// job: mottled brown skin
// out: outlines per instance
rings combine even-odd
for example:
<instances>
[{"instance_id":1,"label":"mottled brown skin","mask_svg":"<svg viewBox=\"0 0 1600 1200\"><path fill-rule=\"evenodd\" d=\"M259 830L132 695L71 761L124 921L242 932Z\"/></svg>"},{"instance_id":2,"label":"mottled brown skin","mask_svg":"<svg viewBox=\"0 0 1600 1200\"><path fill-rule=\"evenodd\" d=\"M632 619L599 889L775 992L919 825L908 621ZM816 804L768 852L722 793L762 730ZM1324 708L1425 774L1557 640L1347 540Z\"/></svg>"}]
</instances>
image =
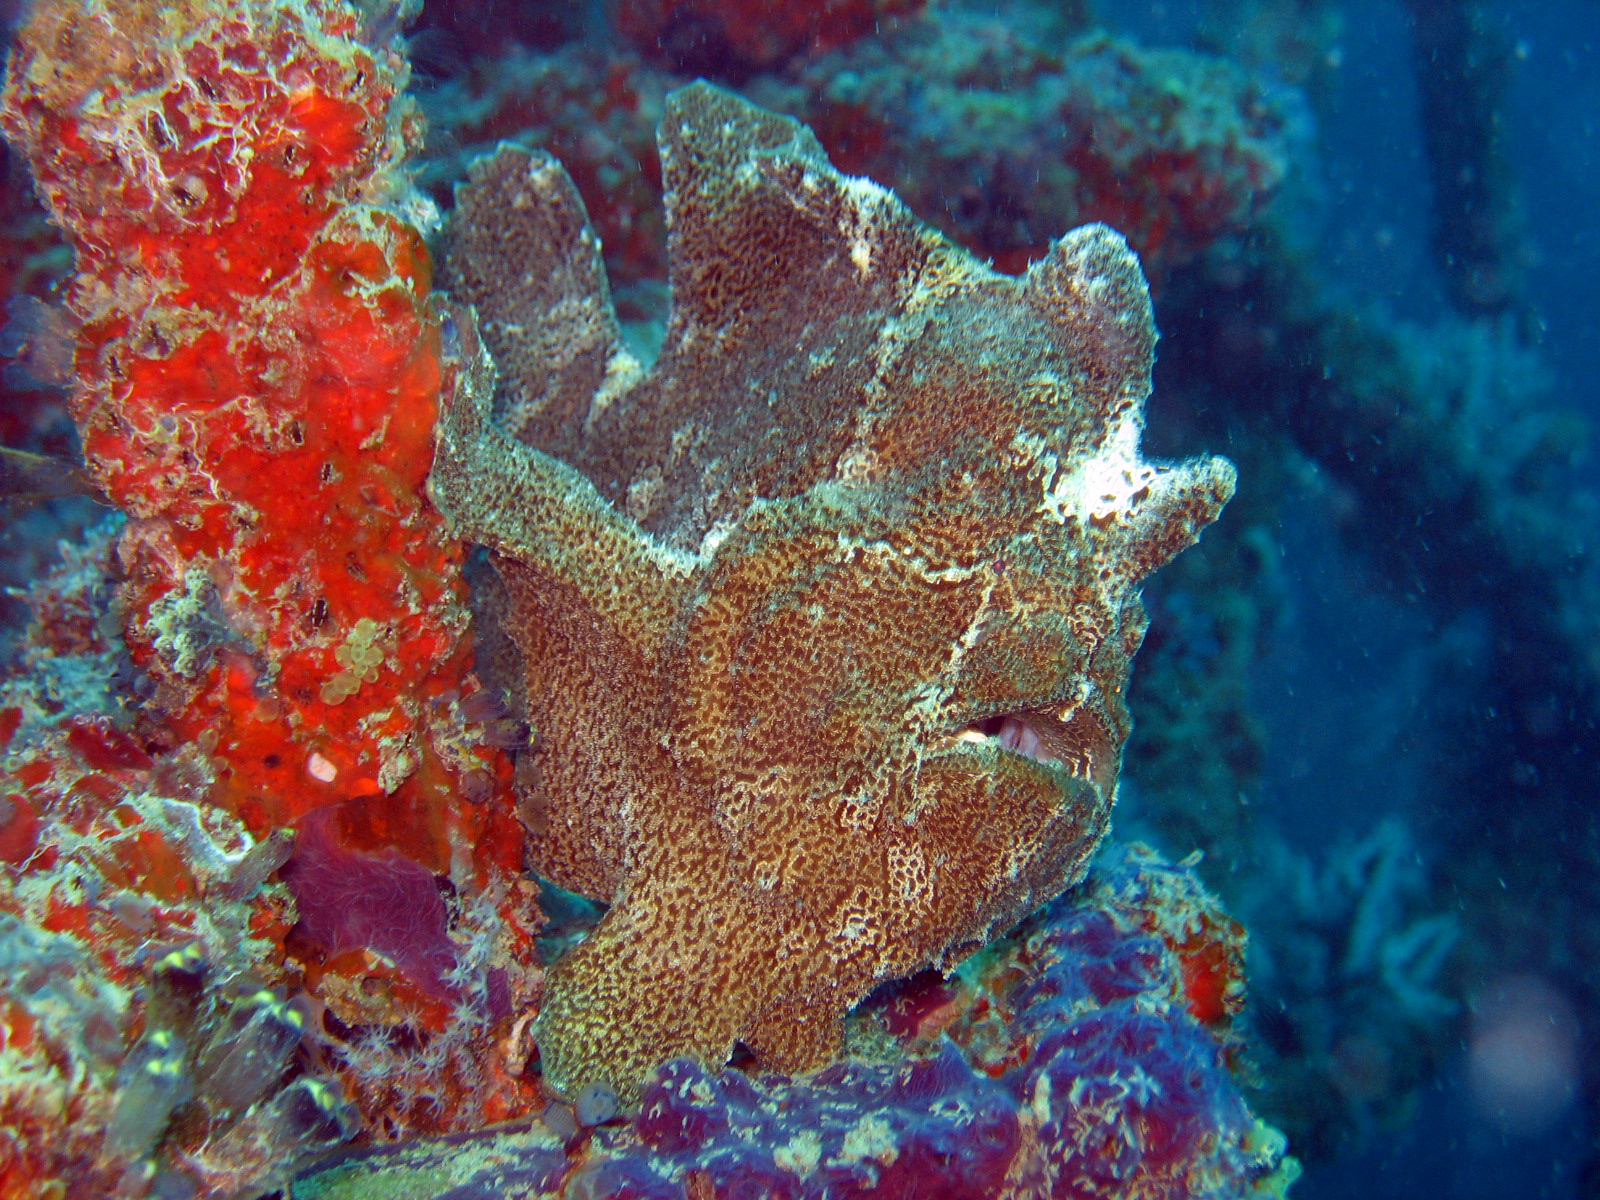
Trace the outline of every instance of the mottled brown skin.
<instances>
[{"instance_id":1,"label":"mottled brown skin","mask_svg":"<svg viewBox=\"0 0 1600 1200\"><path fill-rule=\"evenodd\" d=\"M1232 493L1233 468L1220 458L1150 465L1136 451L1155 338L1144 280L1123 239L1101 226L1072 231L1022 279L998 276L919 223L883 189L835 173L806 129L700 83L672 96L661 134L670 216L673 306L662 357L647 371L622 348L594 242L572 184L549 157L506 148L477 166L460 196L445 273L482 322L478 398L458 401L441 427L434 494L464 533L491 546L502 582L501 621L521 655L527 712L536 732L522 797L534 868L557 884L612 905L598 929L554 966L536 1028L546 1079L568 1093L596 1083L631 1097L656 1064L681 1053L718 1065L741 1040L770 1068L814 1069L839 1053L842 1014L878 981L954 960L1078 879L1107 826L1129 722L1121 695L1146 623L1134 585L1195 538ZM463 355L480 353L464 313Z\"/></svg>"}]
</instances>

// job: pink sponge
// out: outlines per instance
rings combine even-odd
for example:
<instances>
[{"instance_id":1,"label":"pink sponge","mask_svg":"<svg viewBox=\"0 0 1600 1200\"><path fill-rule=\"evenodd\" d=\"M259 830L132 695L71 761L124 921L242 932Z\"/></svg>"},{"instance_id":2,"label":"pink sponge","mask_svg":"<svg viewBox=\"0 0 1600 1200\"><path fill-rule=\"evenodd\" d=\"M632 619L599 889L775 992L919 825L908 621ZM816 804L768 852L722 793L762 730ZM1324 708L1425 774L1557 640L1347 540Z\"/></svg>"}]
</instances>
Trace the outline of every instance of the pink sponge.
<instances>
[{"instance_id":1,"label":"pink sponge","mask_svg":"<svg viewBox=\"0 0 1600 1200\"><path fill-rule=\"evenodd\" d=\"M349 849L339 838L331 808L310 813L302 822L293 853L280 874L294 895L300 919L295 932L331 956L362 948L383 955L428 995L441 1000L454 999L453 990L444 980L456 962L455 948L447 933L447 912L433 875L420 865L391 849L376 853Z\"/></svg>"}]
</instances>

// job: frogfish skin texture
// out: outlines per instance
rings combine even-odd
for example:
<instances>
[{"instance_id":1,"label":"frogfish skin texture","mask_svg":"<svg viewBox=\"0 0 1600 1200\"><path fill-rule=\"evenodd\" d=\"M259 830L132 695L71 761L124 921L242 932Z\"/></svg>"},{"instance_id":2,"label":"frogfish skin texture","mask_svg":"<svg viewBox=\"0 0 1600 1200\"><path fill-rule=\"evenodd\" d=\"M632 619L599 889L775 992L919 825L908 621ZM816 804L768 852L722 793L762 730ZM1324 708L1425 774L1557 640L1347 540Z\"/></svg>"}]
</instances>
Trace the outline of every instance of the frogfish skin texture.
<instances>
[{"instance_id":1,"label":"frogfish skin texture","mask_svg":"<svg viewBox=\"0 0 1600 1200\"><path fill-rule=\"evenodd\" d=\"M473 305L455 324L478 381L443 417L431 489L460 532L491 547L500 626L520 665L519 692L536 737L520 769L532 867L555 884L611 905L597 929L553 966L535 1029L547 1081L570 1094L597 1085L632 1098L656 1064L680 1054L717 1066L742 1041L764 1066L791 1073L820 1066L841 1051L841 1016L879 981L954 961L1080 878L1107 825L1129 723L1122 692L1146 623L1136 584L1194 540L1232 494L1235 471L1223 458L1149 463L1138 448L1155 338L1145 278L1123 239L1102 225L1071 231L1020 279L996 274L917 220L883 187L836 173L806 128L700 82L673 95L660 132L670 236L671 313L660 358L646 369L624 346L585 209L559 163L509 146L475 165L459 196L445 272L456 297Z\"/></svg>"}]
</instances>

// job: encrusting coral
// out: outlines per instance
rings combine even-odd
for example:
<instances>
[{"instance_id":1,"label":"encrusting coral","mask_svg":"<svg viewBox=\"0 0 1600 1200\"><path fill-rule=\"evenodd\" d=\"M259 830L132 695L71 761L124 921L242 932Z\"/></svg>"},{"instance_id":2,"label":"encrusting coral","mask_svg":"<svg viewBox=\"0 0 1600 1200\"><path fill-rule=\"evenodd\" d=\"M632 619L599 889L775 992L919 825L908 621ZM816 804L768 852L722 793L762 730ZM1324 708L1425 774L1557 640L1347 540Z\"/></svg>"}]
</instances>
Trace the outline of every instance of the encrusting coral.
<instances>
[{"instance_id":1,"label":"encrusting coral","mask_svg":"<svg viewBox=\"0 0 1600 1200\"><path fill-rule=\"evenodd\" d=\"M570 1094L599 1086L633 1097L654 1065L677 1054L720 1065L741 1040L765 1067L817 1068L840 1051L843 1013L877 982L956 959L1079 878L1106 828L1128 724L1122 693L1145 623L1135 584L1193 541L1233 491L1233 468L1221 458L1150 464L1137 451L1155 337L1144 278L1123 239L1101 225L1069 232L1021 279L997 275L919 222L882 187L835 172L806 128L700 83L672 95L661 131L673 304L663 352L648 372L622 347L593 236L572 183L552 158L507 147L475 167L460 197L446 265L454 295L476 306L488 352L442 414L431 491L461 533L490 545L500 577L499 618L525 663L519 687L539 740L521 770L532 866L557 884L613 905L596 931L552 968L536 1029L546 1080ZM473 323L462 313L454 332L473 354Z\"/></svg>"},{"instance_id":2,"label":"encrusting coral","mask_svg":"<svg viewBox=\"0 0 1600 1200\"><path fill-rule=\"evenodd\" d=\"M464 1197L538 1196L540 1200L1010 1200L1281 1200L1300 1172L1281 1135L1249 1112L1230 1067L1239 1047L1230 1023L1243 1006L1244 931L1220 910L1187 864L1171 865L1141 846L1114 846L1099 856L1085 882L964 963L948 980L930 972L880 988L851 1014L847 1028L853 1058L801 1079L701 1066L681 1059L662 1065L645 1086L638 1110L592 1123L578 1106L552 1101L534 1120L480 1133L357 1152L295 1182L295 1200L460 1200Z\"/></svg>"},{"instance_id":3,"label":"encrusting coral","mask_svg":"<svg viewBox=\"0 0 1600 1200\"><path fill-rule=\"evenodd\" d=\"M103 523L25 595L34 615L23 641L26 671L0 673L0 1196L256 1196L278 1187L308 1159L353 1135L359 1121L336 1079L308 1052L310 1006L281 950L295 915L287 887L267 880L288 851L285 834L255 839L238 819L204 803L216 772L201 751L153 757L128 730L123 698L132 669L107 609L119 516Z\"/></svg>"},{"instance_id":4,"label":"encrusting coral","mask_svg":"<svg viewBox=\"0 0 1600 1200\"><path fill-rule=\"evenodd\" d=\"M1283 190L1308 125L1292 93L1270 88L1222 59L1171 48L1151 49L1097 32L1054 44L1034 25L1026 36L1004 21L942 4L926 15L885 23L881 32L744 81L745 98L808 124L837 168L881 182L958 244L1012 274L1043 255L1059 231L1095 221L1109 224L1129 240L1159 296L1162 282L1217 244L1247 235ZM420 98L439 148L423 165L422 180L441 201L471 161L503 140L541 147L559 159L576 184L599 237L623 327L656 297L653 284L666 275L660 168L653 141L666 93L693 80L659 64L673 52L635 42L644 58L615 43L573 43L551 54L517 50L496 59L495 69L452 78ZM744 71L703 64L697 70L715 83L744 79Z\"/></svg>"}]
</instances>

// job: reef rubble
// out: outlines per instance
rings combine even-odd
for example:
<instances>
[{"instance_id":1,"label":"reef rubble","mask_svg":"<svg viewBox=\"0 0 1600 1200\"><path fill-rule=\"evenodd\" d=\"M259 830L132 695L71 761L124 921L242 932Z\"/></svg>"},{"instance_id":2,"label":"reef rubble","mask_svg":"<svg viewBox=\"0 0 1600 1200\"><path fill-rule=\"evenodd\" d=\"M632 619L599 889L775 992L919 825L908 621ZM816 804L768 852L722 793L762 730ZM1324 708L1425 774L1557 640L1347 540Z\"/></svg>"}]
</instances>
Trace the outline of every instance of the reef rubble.
<instances>
[{"instance_id":1,"label":"reef rubble","mask_svg":"<svg viewBox=\"0 0 1600 1200\"><path fill-rule=\"evenodd\" d=\"M784 1200L1043 1200L1048 1197L1116 1197L1122 1200L1267 1200L1285 1195L1300 1171L1280 1135L1249 1113L1236 1086L1236 1017L1242 1006L1243 935L1183 864L1171 865L1143 846L1118 847L1098 860L1084 884L966 962L947 979L932 971L879 990L850 1018L851 1059L805 1079L707 1067L679 1058L653 1072L635 1112L585 1114L582 1107L555 1101L530 1122L483 1135L352 1154L295 1184L294 1200L539 1196L551 1200L701 1200L763 1197Z\"/></svg>"}]
</instances>

